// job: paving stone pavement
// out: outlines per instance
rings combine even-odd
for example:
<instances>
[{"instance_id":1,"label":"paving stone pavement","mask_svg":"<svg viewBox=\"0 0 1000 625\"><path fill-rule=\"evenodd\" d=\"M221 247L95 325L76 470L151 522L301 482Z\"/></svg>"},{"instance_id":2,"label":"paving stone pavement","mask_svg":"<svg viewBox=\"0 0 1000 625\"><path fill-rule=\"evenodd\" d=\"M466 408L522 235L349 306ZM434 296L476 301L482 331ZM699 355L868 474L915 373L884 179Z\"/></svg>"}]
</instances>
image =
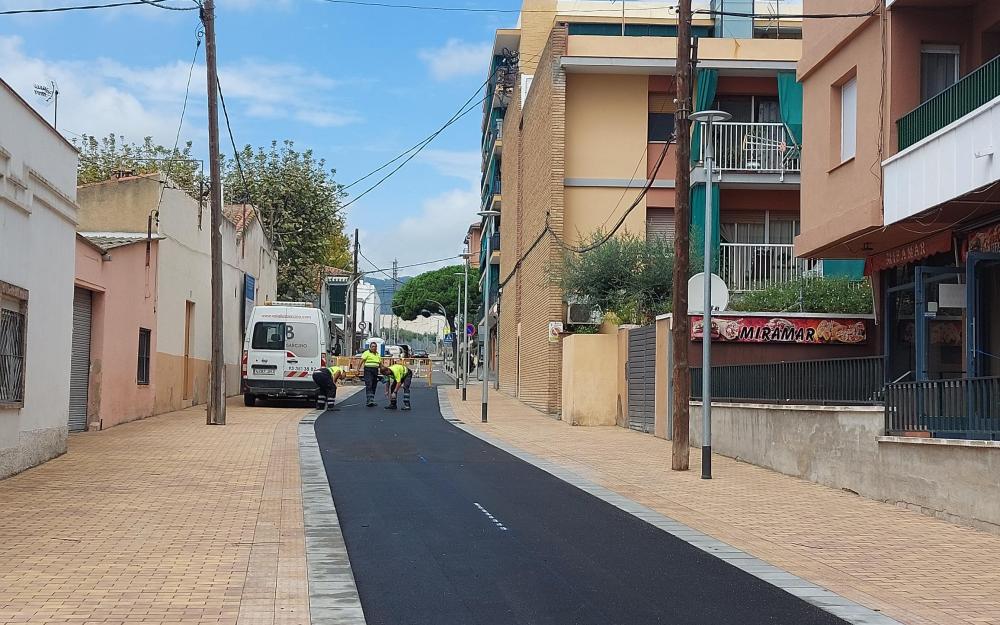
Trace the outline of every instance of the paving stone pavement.
<instances>
[{"instance_id":1,"label":"paving stone pavement","mask_svg":"<svg viewBox=\"0 0 1000 625\"><path fill-rule=\"evenodd\" d=\"M503 394L490 392L489 424L481 424L478 384L465 403L451 387L445 391L455 415L468 425L535 456L553 462L593 482L840 595L910 625L1000 624L1000 536L961 526L717 455L713 457L713 481L700 480L700 450L691 448L691 472L671 472L671 442L617 427L574 427L536 411Z\"/></svg>"},{"instance_id":2,"label":"paving stone pavement","mask_svg":"<svg viewBox=\"0 0 1000 625\"><path fill-rule=\"evenodd\" d=\"M249 408L230 401L226 426L206 426L204 406L120 425L109 430L71 435L68 454L0 482L0 623L121 625L167 623L207 625L309 625L309 607L298 455L298 422L308 409L286 406Z\"/></svg>"}]
</instances>

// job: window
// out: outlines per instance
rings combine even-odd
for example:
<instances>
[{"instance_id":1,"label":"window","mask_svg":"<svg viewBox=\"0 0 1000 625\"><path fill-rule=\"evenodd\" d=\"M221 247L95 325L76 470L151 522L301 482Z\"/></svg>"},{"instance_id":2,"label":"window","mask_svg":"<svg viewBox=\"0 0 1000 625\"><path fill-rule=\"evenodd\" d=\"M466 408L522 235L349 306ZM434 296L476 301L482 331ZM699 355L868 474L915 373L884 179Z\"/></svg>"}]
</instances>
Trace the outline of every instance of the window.
<instances>
[{"instance_id":1,"label":"window","mask_svg":"<svg viewBox=\"0 0 1000 625\"><path fill-rule=\"evenodd\" d=\"M259 350L290 351L299 357L312 358L319 356L319 336L317 324L310 323L258 322L254 327L251 345L252 349Z\"/></svg>"},{"instance_id":2,"label":"window","mask_svg":"<svg viewBox=\"0 0 1000 625\"><path fill-rule=\"evenodd\" d=\"M252 342L252 349L259 350L283 350L285 341L285 324L281 322L258 322L254 327Z\"/></svg>"},{"instance_id":3,"label":"window","mask_svg":"<svg viewBox=\"0 0 1000 625\"><path fill-rule=\"evenodd\" d=\"M24 400L26 318L27 292L21 289L0 281L0 407L22 407Z\"/></svg>"},{"instance_id":4,"label":"window","mask_svg":"<svg viewBox=\"0 0 1000 625\"><path fill-rule=\"evenodd\" d=\"M137 384L142 385L148 385L150 382L150 365L151 343L151 329L139 328L138 354L137 375Z\"/></svg>"},{"instance_id":5,"label":"window","mask_svg":"<svg viewBox=\"0 0 1000 625\"><path fill-rule=\"evenodd\" d=\"M931 99L956 83L959 77L960 48L956 46L936 46L924 45L921 50L921 103Z\"/></svg>"},{"instance_id":6,"label":"window","mask_svg":"<svg viewBox=\"0 0 1000 625\"><path fill-rule=\"evenodd\" d=\"M779 100L777 96L761 96L728 95L718 97L714 103L713 108L731 113L733 122L780 123L781 121Z\"/></svg>"},{"instance_id":7,"label":"window","mask_svg":"<svg viewBox=\"0 0 1000 625\"><path fill-rule=\"evenodd\" d=\"M648 142L667 142L673 140L675 120L674 113L660 113L650 112L648 115Z\"/></svg>"},{"instance_id":8,"label":"window","mask_svg":"<svg viewBox=\"0 0 1000 625\"><path fill-rule=\"evenodd\" d=\"M840 131L840 161L845 162L855 157L856 153L857 118L857 80L855 76L840 86L840 104L841 108Z\"/></svg>"}]
</instances>

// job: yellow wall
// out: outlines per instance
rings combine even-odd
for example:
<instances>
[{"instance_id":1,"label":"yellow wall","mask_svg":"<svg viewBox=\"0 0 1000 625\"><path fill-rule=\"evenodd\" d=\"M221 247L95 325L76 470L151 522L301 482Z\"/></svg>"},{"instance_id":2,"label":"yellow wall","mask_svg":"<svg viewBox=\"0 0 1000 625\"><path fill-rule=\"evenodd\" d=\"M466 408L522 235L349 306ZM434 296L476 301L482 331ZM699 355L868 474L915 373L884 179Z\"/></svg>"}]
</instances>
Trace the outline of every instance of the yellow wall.
<instances>
[{"instance_id":1,"label":"yellow wall","mask_svg":"<svg viewBox=\"0 0 1000 625\"><path fill-rule=\"evenodd\" d=\"M573 187L566 187L565 192L565 237L568 243L575 244L586 242L591 238L591 234L599 228L606 232L612 228L641 190L639 189L629 190L619 206L615 207L622 195L623 188ZM645 237L645 225L646 203L644 198L629 215L618 234L628 233L641 237Z\"/></svg>"},{"instance_id":2,"label":"yellow wall","mask_svg":"<svg viewBox=\"0 0 1000 625\"><path fill-rule=\"evenodd\" d=\"M562 414L561 419L572 425L616 425L617 378L614 373L618 364L617 339L615 335L594 334L590 335L573 335L563 339Z\"/></svg>"},{"instance_id":3,"label":"yellow wall","mask_svg":"<svg viewBox=\"0 0 1000 625\"><path fill-rule=\"evenodd\" d=\"M569 37L567 55L582 57L661 58L676 58L677 50L677 39L670 37L619 37L591 35L574 35ZM802 54L802 44L801 40L785 39L727 39L699 38L699 46L698 55L700 60L790 61L797 62Z\"/></svg>"},{"instance_id":4,"label":"yellow wall","mask_svg":"<svg viewBox=\"0 0 1000 625\"><path fill-rule=\"evenodd\" d=\"M524 0L520 17L520 44L519 48L520 64L520 72L527 75L534 75L540 56L547 43L556 15L556 0Z\"/></svg>"},{"instance_id":5,"label":"yellow wall","mask_svg":"<svg viewBox=\"0 0 1000 625\"><path fill-rule=\"evenodd\" d=\"M154 175L108 181L79 187L77 194L77 201L80 207L77 230L81 232L97 231L132 232L146 232L149 207L157 206L160 185L148 183L157 177Z\"/></svg>"},{"instance_id":6,"label":"yellow wall","mask_svg":"<svg viewBox=\"0 0 1000 625\"><path fill-rule=\"evenodd\" d=\"M667 428L668 406L670 399L668 384L668 369L669 365L668 352L671 318L656 319L655 352L654 408L654 435L661 438L668 438Z\"/></svg>"}]
</instances>

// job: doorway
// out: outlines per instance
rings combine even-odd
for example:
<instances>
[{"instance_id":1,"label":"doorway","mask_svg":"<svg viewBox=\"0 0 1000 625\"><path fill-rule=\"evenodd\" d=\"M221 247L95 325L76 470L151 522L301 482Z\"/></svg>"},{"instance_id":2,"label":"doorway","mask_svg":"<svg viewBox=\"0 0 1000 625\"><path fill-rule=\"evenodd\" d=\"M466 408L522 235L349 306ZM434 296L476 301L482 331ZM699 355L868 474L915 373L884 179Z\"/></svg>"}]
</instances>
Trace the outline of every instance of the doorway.
<instances>
[{"instance_id":1,"label":"doorway","mask_svg":"<svg viewBox=\"0 0 1000 625\"><path fill-rule=\"evenodd\" d=\"M191 301L186 301L185 310L184 335L183 376L183 400L190 400L193 393L193 372L191 364L191 356L192 348L194 315L195 303Z\"/></svg>"},{"instance_id":2,"label":"doorway","mask_svg":"<svg viewBox=\"0 0 1000 625\"><path fill-rule=\"evenodd\" d=\"M73 320L68 427L71 432L86 431L88 423L88 414L91 350L92 320L92 292L75 286L73 304Z\"/></svg>"}]
</instances>

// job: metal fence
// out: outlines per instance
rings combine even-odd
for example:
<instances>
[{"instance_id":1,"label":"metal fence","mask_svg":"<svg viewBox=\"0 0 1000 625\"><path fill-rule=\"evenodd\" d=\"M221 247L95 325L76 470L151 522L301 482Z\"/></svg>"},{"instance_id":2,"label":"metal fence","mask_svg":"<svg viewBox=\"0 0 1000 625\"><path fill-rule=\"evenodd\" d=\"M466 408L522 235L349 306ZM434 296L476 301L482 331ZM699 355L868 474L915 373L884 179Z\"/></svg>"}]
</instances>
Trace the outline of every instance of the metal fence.
<instances>
[{"instance_id":1,"label":"metal fence","mask_svg":"<svg viewBox=\"0 0 1000 625\"><path fill-rule=\"evenodd\" d=\"M722 401L830 405L861 405L881 403L883 394L883 357L867 357L720 366L712 368L712 400ZM702 368L691 368L692 399L700 400L702 396Z\"/></svg>"},{"instance_id":2,"label":"metal fence","mask_svg":"<svg viewBox=\"0 0 1000 625\"><path fill-rule=\"evenodd\" d=\"M25 324L25 316L20 313L5 309L0 311L0 404L18 404L24 400Z\"/></svg>"},{"instance_id":3,"label":"metal fence","mask_svg":"<svg viewBox=\"0 0 1000 625\"><path fill-rule=\"evenodd\" d=\"M1000 440L1000 377L984 377L895 383L887 386L885 408L887 434L994 440Z\"/></svg>"},{"instance_id":4,"label":"metal fence","mask_svg":"<svg viewBox=\"0 0 1000 625\"><path fill-rule=\"evenodd\" d=\"M794 246L790 244L720 243L719 266L720 275L733 292L744 292L764 289L775 284L781 284L797 280L814 268L816 263L807 259L797 258L794 253Z\"/></svg>"},{"instance_id":5,"label":"metal fence","mask_svg":"<svg viewBox=\"0 0 1000 625\"><path fill-rule=\"evenodd\" d=\"M897 121L898 147L900 151L905 149L974 111L1000 95L1000 55L983 65Z\"/></svg>"}]
</instances>

